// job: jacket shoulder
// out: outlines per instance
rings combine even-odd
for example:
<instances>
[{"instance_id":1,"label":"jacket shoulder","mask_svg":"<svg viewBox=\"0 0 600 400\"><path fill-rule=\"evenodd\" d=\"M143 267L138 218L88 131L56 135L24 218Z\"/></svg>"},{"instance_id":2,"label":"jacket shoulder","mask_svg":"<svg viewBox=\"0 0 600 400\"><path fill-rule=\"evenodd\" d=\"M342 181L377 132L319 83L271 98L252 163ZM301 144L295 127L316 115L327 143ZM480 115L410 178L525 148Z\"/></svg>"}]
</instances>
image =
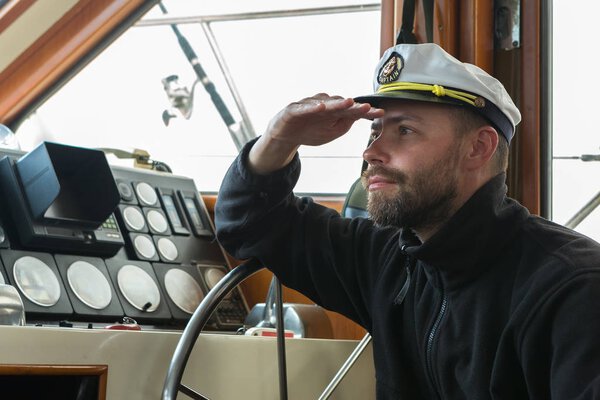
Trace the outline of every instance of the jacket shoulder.
<instances>
[{"instance_id":1,"label":"jacket shoulder","mask_svg":"<svg viewBox=\"0 0 600 400\"><path fill-rule=\"evenodd\" d=\"M553 258L554 261L569 267L578 269L583 268L598 268L600 272L600 243L580 233L553 222L537 216L530 216L523 226L523 235L527 242L531 243L533 249L529 249L534 252L539 260L551 263Z\"/></svg>"}]
</instances>

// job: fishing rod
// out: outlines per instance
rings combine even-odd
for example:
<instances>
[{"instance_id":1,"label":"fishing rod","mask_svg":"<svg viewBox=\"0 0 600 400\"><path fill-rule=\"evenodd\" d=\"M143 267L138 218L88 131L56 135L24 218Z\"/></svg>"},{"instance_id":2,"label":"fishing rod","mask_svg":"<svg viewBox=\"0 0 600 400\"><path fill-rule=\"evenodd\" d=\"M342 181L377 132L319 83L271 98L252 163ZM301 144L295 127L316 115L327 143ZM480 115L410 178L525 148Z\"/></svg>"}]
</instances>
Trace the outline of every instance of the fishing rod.
<instances>
[{"instance_id":1,"label":"fishing rod","mask_svg":"<svg viewBox=\"0 0 600 400\"><path fill-rule=\"evenodd\" d=\"M249 141L255 136L247 130L244 123L235 121L229 110L218 92L213 82L209 79L196 54L189 42L183 35L176 24L169 24L174 33L183 52L196 74L197 79L194 85L199 82L204 86L223 121L225 123L238 151ZM183 113L187 119L191 113L191 102L193 98L193 89L187 100L185 106L188 111ZM175 83L177 77L171 76L164 80L165 87L169 95L170 94L167 88L167 83ZM163 14L167 15L168 11L160 1L158 4ZM167 114L165 124L169 117Z\"/></svg>"}]
</instances>

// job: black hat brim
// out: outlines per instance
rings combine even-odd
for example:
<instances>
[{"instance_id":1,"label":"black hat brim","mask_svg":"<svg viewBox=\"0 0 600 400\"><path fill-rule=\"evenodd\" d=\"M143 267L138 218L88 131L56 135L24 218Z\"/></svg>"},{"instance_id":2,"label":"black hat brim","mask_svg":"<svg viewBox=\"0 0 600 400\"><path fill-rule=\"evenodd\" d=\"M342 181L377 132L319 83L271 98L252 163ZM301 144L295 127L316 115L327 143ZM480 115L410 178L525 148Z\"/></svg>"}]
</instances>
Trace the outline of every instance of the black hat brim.
<instances>
[{"instance_id":1,"label":"black hat brim","mask_svg":"<svg viewBox=\"0 0 600 400\"><path fill-rule=\"evenodd\" d=\"M355 96L354 101L360 103L367 103L374 107L380 107L384 102L392 100L406 100L419 101L442 104L448 104L462 106L465 104L458 100L453 99L449 97L439 97L427 92L396 91L398 92L390 92L379 94L375 94L356 97Z\"/></svg>"}]
</instances>

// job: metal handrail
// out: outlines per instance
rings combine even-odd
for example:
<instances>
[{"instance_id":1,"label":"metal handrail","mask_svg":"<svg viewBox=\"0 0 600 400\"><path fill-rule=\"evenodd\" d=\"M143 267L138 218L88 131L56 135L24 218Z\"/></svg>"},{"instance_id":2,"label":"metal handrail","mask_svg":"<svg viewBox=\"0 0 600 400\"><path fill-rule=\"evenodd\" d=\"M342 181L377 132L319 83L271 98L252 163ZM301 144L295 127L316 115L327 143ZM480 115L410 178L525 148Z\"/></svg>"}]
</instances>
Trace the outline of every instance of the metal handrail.
<instances>
[{"instance_id":1,"label":"metal handrail","mask_svg":"<svg viewBox=\"0 0 600 400\"><path fill-rule=\"evenodd\" d=\"M336 374L332 379L328 385L318 399L319 400L326 400L330 397L333 392L341 382L370 343L372 339L371 335L368 332L361 340L356 347L352 352Z\"/></svg>"},{"instance_id":2,"label":"metal handrail","mask_svg":"<svg viewBox=\"0 0 600 400\"><path fill-rule=\"evenodd\" d=\"M311 8L295 9L240 13L225 14L208 16L208 15L200 16L166 17L142 19L134 25L140 27L149 26L159 26L169 24L189 24L202 23L223 22L249 20L257 19L276 18L320 15L361 12L378 11L382 8L380 3L370 3L366 4Z\"/></svg>"}]
</instances>

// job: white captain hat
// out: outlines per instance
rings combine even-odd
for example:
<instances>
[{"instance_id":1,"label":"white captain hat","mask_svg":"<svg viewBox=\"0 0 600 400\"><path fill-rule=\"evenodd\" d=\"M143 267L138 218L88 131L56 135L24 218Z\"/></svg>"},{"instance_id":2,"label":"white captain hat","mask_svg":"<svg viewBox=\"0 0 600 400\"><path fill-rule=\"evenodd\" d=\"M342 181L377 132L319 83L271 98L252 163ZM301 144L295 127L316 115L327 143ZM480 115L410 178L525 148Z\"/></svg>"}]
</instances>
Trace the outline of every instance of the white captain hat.
<instances>
[{"instance_id":1,"label":"white captain hat","mask_svg":"<svg viewBox=\"0 0 600 400\"><path fill-rule=\"evenodd\" d=\"M514 135L516 126L521 120L521 114L504 87L499 81L477 66L459 61L433 42L424 44L400 44L386 50L377 66L373 82L374 94L357 97L355 101L378 106L384 99L400 99L433 102L466 106L487 119L509 142Z\"/></svg>"}]
</instances>

